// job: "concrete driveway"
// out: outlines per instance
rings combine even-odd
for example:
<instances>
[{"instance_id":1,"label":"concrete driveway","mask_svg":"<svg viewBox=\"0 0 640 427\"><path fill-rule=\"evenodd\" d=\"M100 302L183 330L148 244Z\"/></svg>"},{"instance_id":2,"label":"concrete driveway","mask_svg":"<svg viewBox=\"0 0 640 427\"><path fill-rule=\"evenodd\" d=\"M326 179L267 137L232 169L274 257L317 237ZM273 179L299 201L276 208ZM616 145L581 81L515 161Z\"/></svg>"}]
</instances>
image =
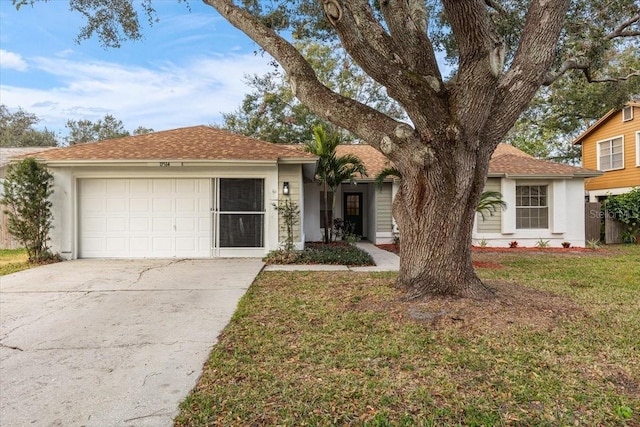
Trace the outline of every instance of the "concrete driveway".
<instances>
[{"instance_id":1,"label":"concrete driveway","mask_svg":"<svg viewBox=\"0 0 640 427\"><path fill-rule=\"evenodd\" d=\"M146 260L75 260L41 267L0 277L0 426L169 426L177 413L178 405L195 385L212 346L235 310L238 300L245 292L263 265L259 259Z\"/></svg>"}]
</instances>

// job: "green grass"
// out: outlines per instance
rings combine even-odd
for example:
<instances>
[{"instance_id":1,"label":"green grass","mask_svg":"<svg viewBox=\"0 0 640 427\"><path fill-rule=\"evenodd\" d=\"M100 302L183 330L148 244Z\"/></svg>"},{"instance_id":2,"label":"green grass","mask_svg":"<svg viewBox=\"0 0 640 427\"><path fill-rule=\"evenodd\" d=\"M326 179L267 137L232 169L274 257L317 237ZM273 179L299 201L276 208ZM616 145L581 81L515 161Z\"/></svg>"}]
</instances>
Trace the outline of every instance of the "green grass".
<instances>
[{"instance_id":1,"label":"green grass","mask_svg":"<svg viewBox=\"0 0 640 427\"><path fill-rule=\"evenodd\" d=\"M497 302L473 313L473 304L439 302L437 314L456 306L456 315L445 315L440 323L413 314L436 302L407 303L393 286L394 273L262 272L242 300L231 322L220 337L196 387L183 403L175 425L392 426L491 426L498 425L543 426L581 425L640 426L640 246L627 246L613 251L574 255L488 254L476 255L504 265L502 269L479 269L479 274L489 283L524 286L537 290L528 292L541 298L541 308L525 303L519 308Z\"/></svg>"},{"instance_id":2,"label":"green grass","mask_svg":"<svg viewBox=\"0 0 640 427\"><path fill-rule=\"evenodd\" d=\"M0 276L10 274L19 271L27 269L31 267L27 261L28 259L27 254L25 249L0 249Z\"/></svg>"}]
</instances>

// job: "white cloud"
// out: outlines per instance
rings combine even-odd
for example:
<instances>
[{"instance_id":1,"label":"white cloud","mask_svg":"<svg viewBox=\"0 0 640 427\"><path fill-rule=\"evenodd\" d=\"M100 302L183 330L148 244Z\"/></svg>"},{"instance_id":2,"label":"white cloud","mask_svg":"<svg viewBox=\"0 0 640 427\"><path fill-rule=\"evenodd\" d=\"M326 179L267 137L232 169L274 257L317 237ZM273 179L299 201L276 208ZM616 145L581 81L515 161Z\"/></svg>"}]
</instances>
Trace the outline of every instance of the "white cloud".
<instances>
[{"instance_id":1,"label":"white cloud","mask_svg":"<svg viewBox=\"0 0 640 427\"><path fill-rule=\"evenodd\" d=\"M185 64L166 63L152 67L129 66L105 61L80 61L62 57L36 58L31 59L31 70L56 82L41 89L3 84L0 88L0 97L11 110L20 107L35 114L43 120L39 124L62 134L66 133L64 123L69 119L99 119L108 113L122 121L127 129L132 130L138 126L150 127L156 130L220 122L222 112L230 112L238 107L248 89L243 80L245 74L263 74L270 69L269 58L250 54L240 55L233 54L195 59Z\"/></svg>"},{"instance_id":2,"label":"white cloud","mask_svg":"<svg viewBox=\"0 0 640 427\"><path fill-rule=\"evenodd\" d=\"M0 49L0 68L13 69L19 71L26 71L28 67L27 62L23 59L21 55L13 52L10 52L4 49Z\"/></svg>"}]
</instances>

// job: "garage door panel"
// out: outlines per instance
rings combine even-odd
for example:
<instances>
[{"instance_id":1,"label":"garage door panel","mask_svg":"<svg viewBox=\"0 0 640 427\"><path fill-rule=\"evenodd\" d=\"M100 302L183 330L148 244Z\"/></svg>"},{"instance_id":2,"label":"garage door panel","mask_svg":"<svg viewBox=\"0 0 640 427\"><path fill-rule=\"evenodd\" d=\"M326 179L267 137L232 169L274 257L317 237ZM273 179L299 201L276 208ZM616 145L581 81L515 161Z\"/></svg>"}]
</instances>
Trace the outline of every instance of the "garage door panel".
<instances>
[{"instance_id":1,"label":"garage door panel","mask_svg":"<svg viewBox=\"0 0 640 427\"><path fill-rule=\"evenodd\" d=\"M106 201L106 212L113 214L117 214L121 213L124 214L128 212L127 201L123 198L107 198Z\"/></svg>"},{"instance_id":2,"label":"garage door panel","mask_svg":"<svg viewBox=\"0 0 640 427\"><path fill-rule=\"evenodd\" d=\"M167 233L173 231L173 218L153 218L152 223L152 232L157 233Z\"/></svg>"},{"instance_id":3,"label":"garage door panel","mask_svg":"<svg viewBox=\"0 0 640 427\"><path fill-rule=\"evenodd\" d=\"M198 231L196 225L197 218L184 218L178 217L180 218L176 218L176 232L185 232L192 233Z\"/></svg>"},{"instance_id":4,"label":"garage door panel","mask_svg":"<svg viewBox=\"0 0 640 427\"><path fill-rule=\"evenodd\" d=\"M129 201L129 212L133 212L148 213L150 210L150 204L148 198L131 198Z\"/></svg>"},{"instance_id":5,"label":"garage door panel","mask_svg":"<svg viewBox=\"0 0 640 427\"><path fill-rule=\"evenodd\" d=\"M128 180L122 179L105 179L106 185L106 193L110 195L114 195L118 196L128 191Z\"/></svg>"},{"instance_id":6,"label":"garage door panel","mask_svg":"<svg viewBox=\"0 0 640 427\"><path fill-rule=\"evenodd\" d=\"M107 218L107 224L106 231L110 233L124 232L128 231L127 226L127 218L112 218Z\"/></svg>"},{"instance_id":7,"label":"garage door panel","mask_svg":"<svg viewBox=\"0 0 640 427\"><path fill-rule=\"evenodd\" d=\"M172 200L168 198L164 198L154 197L152 200L152 208L154 213L161 212L172 212L173 208Z\"/></svg>"},{"instance_id":8,"label":"garage door panel","mask_svg":"<svg viewBox=\"0 0 640 427\"><path fill-rule=\"evenodd\" d=\"M138 233L142 232L145 233L150 231L150 218L129 218L129 231L133 233Z\"/></svg>"},{"instance_id":9,"label":"garage door panel","mask_svg":"<svg viewBox=\"0 0 640 427\"><path fill-rule=\"evenodd\" d=\"M131 195L143 194L147 194L151 192L150 179L136 179L134 180L130 180L129 186Z\"/></svg>"},{"instance_id":10,"label":"garage door panel","mask_svg":"<svg viewBox=\"0 0 640 427\"><path fill-rule=\"evenodd\" d=\"M80 179L79 184L79 257L211 257L211 246L210 179L148 179Z\"/></svg>"},{"instance_id":11,"label":"garage door panel","mask_svg":"<svg viewBox=\"0 0 640 427\"><path fill-rule=\"evenodd\" d=\"M152 182L152 192L155 194L165 194L173 192L172 184L173 180L167 179L153 179Z\"/></svg>"},{"instance_id":12,"label":"garage door panel","mask_svg":"<svg viewBox=\"0 0 640 427\"><path fill-rule=\"evenodd\" d=\"M91 218L85 216L83 219L83 229L86 234L93 233L104 233L106 230L106 219L98 217L99 218Z\"/></svg>"}]
</instances>

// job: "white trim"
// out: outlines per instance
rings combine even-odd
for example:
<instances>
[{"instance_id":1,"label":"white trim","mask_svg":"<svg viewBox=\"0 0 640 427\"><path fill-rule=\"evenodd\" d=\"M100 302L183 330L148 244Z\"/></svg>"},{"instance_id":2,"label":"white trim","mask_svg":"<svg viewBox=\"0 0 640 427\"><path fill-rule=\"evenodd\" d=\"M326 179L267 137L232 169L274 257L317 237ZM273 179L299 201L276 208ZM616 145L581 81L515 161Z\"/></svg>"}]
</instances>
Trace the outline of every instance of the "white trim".
<instances>
[{"instance_id":1,"label":"white trim","mask_svg":"<svg viewBox=\"0 0 640 427\"><path fill-rule=\"evenodd\" d=\"M611 188L595 190L588 190L587 193L590 202L597 202L599 197L607 196L612 195L619 195L624 194L632 190L635 187L618 187L614 188Z\"/></svg>"},{"instance_id":2,"label":"white trim","mask_svg":"<svg viewBox=\"0 0 640 427\"><path fill-rule=\"evenodd\" d=\"M596 142L597 160L597 169L603 171L607 171L620 170L624 169L625 161L624 155L625 153L625 146L624 133L623 135L613 136L606 139L600 140ZM606 169L602 169L602 166L600 162L601 157L600 150L600 144L607 142L611 143L617 139L621 139L622 143L622 165L621 167Z\"/></svg>"},{"instance_id":3,"label":"white trim","mask_svg":"<svg viewBox=\"0 0 640 427\"><path fill-rule=\"evenodd\" d=\"M640 131L637 131L636 134L636 166L639 167L640 167Z\"/></svg>"},{"instance_id":4,"label":"white trim","mask_svg":"<svg viewBox=\"0 0 640 427\"><path fill-rule=\"evenodd\" d=\"M624 106L622 110L622 122L625 122L633 120L634 108L633 106ZM626 118L625 116L625 112L626 112L629 111L630 113Z\"/></svg>"}]
</instances>

